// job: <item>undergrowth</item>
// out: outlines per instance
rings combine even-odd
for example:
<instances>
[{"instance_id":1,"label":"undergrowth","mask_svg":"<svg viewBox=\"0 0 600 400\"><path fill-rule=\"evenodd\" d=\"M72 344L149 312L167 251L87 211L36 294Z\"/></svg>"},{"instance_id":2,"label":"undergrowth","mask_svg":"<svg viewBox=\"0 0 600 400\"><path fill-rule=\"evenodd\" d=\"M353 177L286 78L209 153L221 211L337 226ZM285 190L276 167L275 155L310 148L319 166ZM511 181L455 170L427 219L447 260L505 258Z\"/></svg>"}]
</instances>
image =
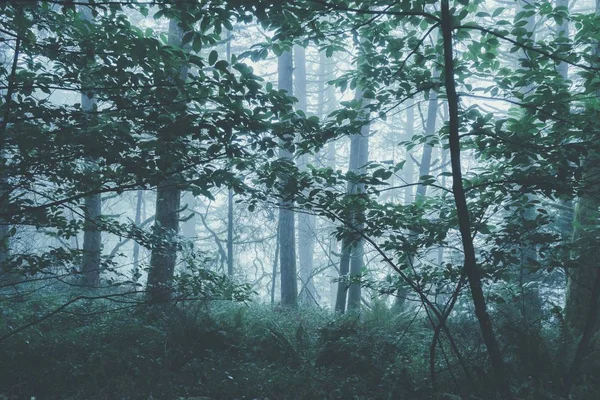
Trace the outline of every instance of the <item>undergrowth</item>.
<instances>
[{"instance_id":1,"label":"undergrowth","mask_svg":"<svg viewBox=\"0 0 600 400\"><path fill-rule=\"evenodd\" d=\"M457 358L448 339L442 334L436 346L433 375L430 360L433 328L427 318L416 310L400 313L377 302L359 317L355 315L337 316L317 308L294 311L273 310L268 306L221 303L181 303L176 307L158 310L139 307L104 313L88 313L91 305L83 303L34 326L4 341L0 349L0 399L179 399L184 398L241 399L491 399L493 391L488 381L486 352L478 339L477 326L472 320L449 325L463 358ZM542 337L530 338L510 324L499 326L516 391L522 399L554 399L561 370L559 357L553 352L553 332L546 332ZM580 399L591 398L599 384L592 373L576 390ZM16 309L0 323L3 332L24 311ZM35 303L30 301L20 306L31 311ZM49 304L37 304L42 314ZM598 368L598 363L585 368Z\"/></svg>"}]
</instances>

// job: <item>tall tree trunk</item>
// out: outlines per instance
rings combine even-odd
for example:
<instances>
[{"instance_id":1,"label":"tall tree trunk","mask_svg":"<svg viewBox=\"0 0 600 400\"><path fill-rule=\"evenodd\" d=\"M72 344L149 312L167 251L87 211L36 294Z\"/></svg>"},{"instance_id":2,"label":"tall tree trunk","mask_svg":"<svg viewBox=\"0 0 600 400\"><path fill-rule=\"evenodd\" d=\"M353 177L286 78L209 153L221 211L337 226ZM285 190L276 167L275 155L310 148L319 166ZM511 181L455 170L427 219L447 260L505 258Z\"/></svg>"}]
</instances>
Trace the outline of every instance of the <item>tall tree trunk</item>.
<instances>
[{"instance_id":1,"label":"tall tree trunk","mask_svg":"<svg viewBox=\"0 0 600 400\"><path fill-rule=\"evenodd\" d=\"M281 303L283 307L296 307L298 294L296 268L295 227L295 217L292 209L293 201L281 199L279 213L279 225L278 223L280 247ZM287 51L278 57L278 86L280 90L285 90L289 95L293 95L293 57L291 51ZM288 140L281 140L279 157L292 161L292 154L288 148ZM291 137L286 139L293 141Z\"/></svg>"},{"instance_id":2,"label":"tall tree trunk","mask_svg":"<svg viewBox=\"0 0 600 400\"><path fill-rule=\"evenodd\" d=\"M427 118L425 122L425 135L429 138L435 135L438 108L438 95L436 91L430 90L429 95ZM430 174L432 160L432 156L434 147L425 143L423 150L419 170L419 177L425 176ZM409 291L405 288L399 288L396 299L394 303L396 310L402 311L405 304L406 296ZM407 134L411 139L414 134L414 100L413 107L409 108L407 116L407 123L409 126L407 129ZM427 194L427 185L419 185L416 190L416 195L414 200L423 201ZM414 168L408 152L406 163L410 163L407 174L410 179L407 183L412 183ZM405 198L405 205L412 199L412 187L406 187ZM441 75L436 68L433 73L433 78L436 79ZM409 255L409 263L414 264L414 255ZM415 232L410 231L408 234L411 238L415 236Z\"/></svg>"},{"instance_id":3,"label":"tall tree trunk","mask_svg":"<svg viewBox=\"0 0 600 400\"><path fill-rule=\"evenodd\" d=\"M573 361L566 386L572 384L593 336L597 331L597 323L599 315L600 277L600 254L596 248L598 244L598 222L600 218L600 153L593 152L588 155L583 164L584 173L582 179L583 184L575 214L573 240L576 247L573 255L579 265L567 270L568 279L565 311L567 324L575 336L581 338L575 360ZM597 61L600 56L600 41L594 45L593 58ZM596 0L596 16L600 17L600 0ZM597 145L600 141L595 131L592 139ZM600 63L596 61L595 67L600 67ZM595 95L600 98L600 90Z\"/></svg>"},{"instance_id":4,"label":"tall tree trunk","mask_svg":"<svg viewBox=\"0 0 600 400\"><path fill-rule=\"evenodd\" d=\"M426 124L425 135L429 138L435 134L436 130L436 124L438 108L438 93L434 90L430 90L429 95L428 110ZM421 162L419 168L419 177L429 175L431 167L433 146L425 144L427 145L424 145ZM427 190L427 185L418 185L416 192L416 199L419 200L425 198ZM440 73L436 68L433 73L433 79L438 80Z\"/></svg>"},{"instance_id":5,"label":"tall tree trunk","mask_svg":"<svg viewBox=\"0 0 600 400\"><path fill-rule=\"evenodd\" d=\"M231 186L228 190L228 199L227 203L228 207L227 226L227 269L229 277L233 277L234 271L234 247L233 243L234 225L234 192ZM229 64L231 61L231 46L232 36L230 31L227 30L225 31L227 40L226 47L226 60Z\"/></svg>"},{"instance_id":6,"label":"tall tree trunk","mask_svg":"<svg viewBox=\"0 0 600 400\"><path fill-rule=\"evenodd\" d=\"M414 99L411 98L407 103L406 116L406 140L408 141L413 139L414 133L415 107ZM410 150L406 150L405 162L403 170L404 174L404 179L407 185L414 183L414 163L410 154ZM404 191L404 205L408 205L412 203L414 199L414 193L413 186L407 186Z\"/></svg>"},{"instance_id":7,"label":"tall tree trunk","mask_svg":"<svg viewBox=\"0 0 600 400\"><path fill-rule=\"evenodd\" d=\"M524 246L520 249L521 257L520 271L518 280L521 294L520 314L522 318L529 326L533 333L537 336L541 328L541 312L542 304L536 277L531 269L531 263L537 261L537 250L535 245ZM535 41L535 15L527 17L527 23L524 28L531 33L530 39ZM535 208L529 207L523 214L523 218L530 221L535 220L536 216ZM529 84L523 90L523 96L526 97L531 95L535 88L533 84ZM529 2L525 0L520 0L518 4L518 11L524 11L524 6ZM528 202L536 201L536 197L532 195L527 195ZM527 58L526 52L522 52L522 57ZM533 345L528 347L532 348L534 344Z\"/></svg>"},{"instance_id":8,"label":"tall tree trunk","mask_svg":"<svg viewBox=\"0 0 600 400\"><path fill-rule=\"evenodd\" d=\"M171 283L173 278L177 256L177 236L179 228L179 214L181 199L181 188L170 180L166 179L157 186L154 232L160 234L163 240L163 244L154 246L152 250L147 284L148 300L153 303L162 303L171 300ZM168 45L180 48L183 36L183 31L176 20L172 19L169 25ZM185 81L188 71L188 66L183 66L179 72L179 78ZM159 134L159 141L168 141L168 139Z\"/></svg>"},{"instance_id":9,"label":"tall tree trunk","mask_svg":"<svg viewBox=\"0 0 600 400\"><path fill-rule=\"evenodd\" d=\"M98 219L101 215L101 194L93 194L84 198L84 233L81 271L83 276L83 284L90 287L97 286L100 282L100 272L102 236L97 223ZM88 90L81 94L82 108L84 112L91 112L96 108L97 102L93 93ZM91 8L87 6L81 6L80 13L82 19L91 23L93 19ZM87 160L91 164L95 161Z\"/></svg>"},{"instance_id":10,"label":"tall tree trunk","mask_svg":"<svg viewBox=\"0 0 600 400\"><path fill-rule=\"evenodd\" d=\"M449 113L449 142L453 183L453 190L464 255L464 271L468 280L476 314L494 373L499 390L509 395L510 391L504 363L487 309L486 300L482 287L481 274L477 263L471 228L469 211L462 180L460 137L459 101L456 89L453 52L453 16L450 11L449 0L441 0L441 25L443 37L445 87L448 101Z\"/></svg>"},{"instance_id":11,"label":"tall tree trunk","mask_svg":"<svg viewBox=\"0 0 600 400\"><path fill-rule=\"evenodd\" d=\"M271 306L273 307L275 303L275 296L277 277L277 271L279 256L280 249L279 230L276 235L275 252L272 268L272 273L271 290L270 294L271 300Z\"/></svg>"},{"instance_id":12,"label":"tall tree trunk","mask_svg":"<svg viewBox=\"0 0 600 400\"><path fill-rule=\"evenodd\" d=\"M193 240L196 236L196 215L195 213L196 199L192 192L187 191L182 193L181 198L182 218L183 220L181 224L181 233L184 238L189 240Z\"/></svg>"},{"instance_id":13,"label":"tall tree trunk","mask_svg":"<svg viewBox=\"0 0 600 400\"><path fill-rule=\"evenodd\" d=\"M233 277L234 273L234 250L233 241L234 221L234 202L233 198L234 194L231 188L228 191L228 200L227 204L228 206L227 229L227 269L229 277Z\"/></svg>"},{"instance_id":14,"label":"tall tree trunk","mask_svg":"<svg viewBox=\"0 0 600 400\"><path fill-rule=\"evenodd\" d=\"M359 278L362 272L364 265L364 239L357 234L363 229L364 209L358 204L348 217L351 230L355 240L345 240L343 244L342 253L340 264L340 275L346 274L346 263L349 263L349 275L351 282ZM370 129L370 125L368 121L369 116L365 114L362 127L358 133L351 136L351 144L349 164L348 170L358 175L364 174L366 165L368 161L369 142L368 139ZM345 291L348 290L348 310L359 310L361 302L361 285L355 282L338 287L338 299L342 304L336 306L336 310L340 312L344 312ZM361 196L365 191L364 183L348 182L347 193L351 196ZM360 101L364 101L363 96L363 89L357 88L355 94L355 100ZM362 110L366 113L365 109Z\"/></svg>"},{"instance_id":15,"label":"tall tree trunk","mask_svg":"<svg viewBox=\"0 0 600 400\"><path fill-rule=\"evenodd\" d=\"M138 242L134 240L133 251L133 281L137 282L140 276L139 259L140 246ZM144 190L138 190L137 192L136 205L135 220L134 220L136 227L139 227L141 222L142 206L143 202Z\"/></svg>"},{"instance_id":16,"label":"tall tree trunk","mask_svg":"<svg viewBox=\"0 0 600 400\"><path fill-rule=\"evenodd\" d=\"M304 305L310 305L315 304L316 295L316 290L312 281L314 262L313 258L315 243L316 221L315 215L307 213L298 213L298 256L301 287L299 298L300 303ZM296 88L295 96L298 100L297 109L307 113L307 93L306 62L305 49L300 46L294 46L294 66L295 90ZM309 161L309 154L304 154L299 157L297 162L299 171L306 172Z\"/></svg>"},{"instance_id":17,"label":"tall tree trunk","mask_svg":"<svg viewBox=\"0 0 600 400\"><path fill-rule=\"evenodd\" d=\"M10 70L10 75L5 96L5 102L3 105L3 112L0 118L0 169L6 162L6 157L5 150L8 122L11 112L11 107L13 100L13 96L16 85L16 77L21 45L21 37L15 39L15 44L12 63ZM0 218L0 279L7 279L3 266L10 254L10 227L6 221ZM10 188L8 182L7 176L3 173L4 169L2 167L0 174L0 213L6 213L9 205Z\"/></svg>"},{"instance_id":18,"label":"tall tree trunk","mask_svg":"<svg viewBox=\"0 0 600 400\"><path fill-rule=\"evenodd\" d=\"M557 224L561 236L564 240L568 240L572 239L573 233L574 207L574 202L571 200L561 200L559 203L559 216ZM558 36L562 36L569 39L569 18L564 18L562 22L558 27ZM557 64L557 70L563 80L567 81L569 78L569 65L563 61ZM569 10L569 0L556 0L556 7L563 7L567 10Z\"/></svg>"}]
</instances>

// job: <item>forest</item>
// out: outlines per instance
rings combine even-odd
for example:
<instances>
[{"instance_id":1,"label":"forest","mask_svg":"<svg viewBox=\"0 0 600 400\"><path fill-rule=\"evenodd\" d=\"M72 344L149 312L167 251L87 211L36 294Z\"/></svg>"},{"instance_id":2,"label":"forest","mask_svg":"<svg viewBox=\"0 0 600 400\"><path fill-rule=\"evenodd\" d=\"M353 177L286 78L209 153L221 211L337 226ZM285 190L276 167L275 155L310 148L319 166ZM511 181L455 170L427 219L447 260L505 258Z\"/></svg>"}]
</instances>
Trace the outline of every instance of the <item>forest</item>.
<instances>
[{"instance_id":1,"label":"forest","mask_svg":"<svg viewBox=\"0 0 600 400\"><path fill-rule=\"evenodd\" d=\"M257 400L310 399L394 400L600 399L600 143L600 0L14 0L0 0L0 400L30 399Z\"/></svg>"}]
</instances>

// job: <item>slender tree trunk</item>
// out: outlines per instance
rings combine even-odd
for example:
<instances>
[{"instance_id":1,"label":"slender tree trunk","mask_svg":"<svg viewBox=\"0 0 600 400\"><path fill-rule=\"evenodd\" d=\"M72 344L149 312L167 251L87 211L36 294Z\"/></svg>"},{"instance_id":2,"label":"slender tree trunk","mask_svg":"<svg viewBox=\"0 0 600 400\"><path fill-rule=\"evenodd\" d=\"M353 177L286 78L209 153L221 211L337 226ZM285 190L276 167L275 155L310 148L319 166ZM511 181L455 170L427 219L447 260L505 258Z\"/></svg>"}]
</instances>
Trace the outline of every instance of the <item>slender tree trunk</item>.
<instances>
[{"instance_id":1,"label":"slender tree trunk","mask_svg":"<svg viewBox=\"0 0 600 400\"><path fill-rule=\"evenodd\" d=\"M228 206L227 229L227 268L229 277L233 277L234 271L234 247L233 243L234 223L234 192L232 188L228 188ZM226 59L229 64L231 61L231 46L232 36L230 31L226 30L227 43L226 46Z\"/></svg>"},{"instance_id":2,"label":"slender tree trunk","mask_svg":"<svg viewBox=\"0 0 600 400\"><path fill-rule=\"evenodd\" d=\"M312 282L312 278L314 263L313 259L315 243L316 219L314 215L306 213L298 213L298 256L301 287L299 298L300 303L304 305L311 305L315 303L316 294L316 290ZM298 100L297 109L307 113L307 97L306 62L305 49L300 46L294 46L294 58L295 96ZM306 172L309 161L309 154L304 154L299 157L297 162L299 171Z\"/></svg>"},{"instance_id":3,"label":"slender tree trunk","mask_svg":"<svg viewBox=\"0 0 600 400\"><path fill-rule=\"evenodd\" d=\"M181 231L182 235L185 239L192 240L196 237L196 214L194 213L196 200L195 196L190 192L187 191L182 193L181 198L181 206L184 210L182 213L182 220L185 216L185 220L181 224Z\"/></svg>"},{"instance_id":4,"label":"slender tree trunk","mask_svg":"<svg viewBox=\"0 0 600 400\"><path fill-rule=\"evenodd\" d=\"M521 257L521 261L519 279L521 296L520 313L524 321L526 321L533 333L537 335L541 329L541 312L542 304L536 277L532 272L531 267L531 263L537 261L537 250L535 245L524 246L520 249ZM531 33L530 39L535 40L535 14L527 18L527 23L524 28ZM536 212L534 208L530 208L523 213L523 218L530 221L536 219ZM535 88L533 84L525 87L523 93L525 97L531 95ZM519 0L519 10L524 10L524 6L529 3L524 0ZM527 198L529 202L536 200L535 196L529 194ZM522 57L528 57L523 51ZM533 342L529 348L533 348L534 344Z\"/></svg>"},{"instance_id":5,"label":"slender tree trunk","mask_svg":"<svg viewBox=\"0 0 600 400\"><path fill-rule=\"evenodd\" d=\"M139 261L139 257L140 247L138 242L134 240L133 251L133 278L134 282L138 281L140 274ZM138 190L137 193L136 205L135 222L136 227L140 227L141 219L142 209L144 190Z\"/></svg>"},{"instance_id":6,"label":"slender tree trunk","mask_svg":"<svg viewBox=\"0 0 600 400\"><path fill-rule=\"evenodd\" d=\"M13 95L16 85L16 77L21 46L21 37L15 39L15 44L12 63L10 71L10 75L5 96L5 102L3 106L3 113L0 117L0 169L6 162L6 156L5 151L8 122L11 112L11 107L13 100ZM0 218L0 279L7 279L3 266L10 254L10 226L4 219ZM3 167L0 174L0 213L6 213L9 205L10 188L8 184L8 178L4 173Z\"/></svg>"},{"instance_id":7,"label":"slender tree trunk","mask_svg":"<svg viewBox=\"0 0 600 400\"><path fill-rule=\"evenodd\" d=\"M600 254L597 250L598 224L600 217L600 154L596 152L588 155L584 162L583 184L584 188L580 196L575 216L573 236L574 243L577 247L574 255L578 262L578 266L568 270L568 280L566 304L566 316L567 324L576 337L581 337L577 347L575 355L564 380L564 393L567 398L578 375L586 355L590 354L593 337L597 334L600 315ZM592 66L599 67L600 47L600 41L597 41L593 49L593 58L597 62ZM596 0L595 16L600 18L600 0ZM597 145L600 141L595 131L593 139ZM596 91L596 97L600 98L600 91Z\"/></svg>"},{"instance_id":8,"label":"slender tree trunk","mask_svg":"<svg viewBox=\"0 0 600 400\"><path fill-rule=\"evenodd\" d=\"M295 227L295 217L292 208L293 202L289 200L284 200L280 201L279 218L280 259L281 281L281 303L283 307L296 307L298 294L296 268ZM289 95L293 95L293 59L291 51L286 51L278 59L278 89L287 91ZM287 147L286 141L281 140L279 157L292 161L292 154Z\"/></svg>"},{"instance_id":9,"label":"slender tree trunk","mask_svg":"<svg viewBox=\"0 0 600 400\"><path fill-rule=\"evenodd\" d=\"M415 107L414 100L412 98L407 102L406 117L406 140L412 140L414 133ZM405 164L403 169L405 184L412 184L414 181L414 163L410 155L410 150L406 150ZM404 206L412 203L414 199L414 193L413 186L407 186L404 190Z\"/></svg>"},{"instance_id":10,"label":"slender tree trunk","mask_svg":"<svg viewBox=\"0 0 600 400\"><path fill-rule=\"evenodd\" d=\"M351 145L349 165L349 170L358 175L364 174L366 165L368 161L369 142L368 139L370 127L368 120L368 116L363 116L364 120L364 124L361 128L359 133L351 136ZM364 241L362 237L358 236L352 243L348 242L344 245L342 252L342 258L340 268L340 274L344 273L342 264L348 256L350 265L349 272L351 281L358 279L361 275L364 264ZM361 285L358 283L350 283L348 290L348 310L359 310L361 302ZM363 228L364 210L361 205L357 205L355 210L351 211L352 215L348 218L352 230L360 232ZM348 195L355 196L361 196L366 191L363 183L349 182L347 191ZM363 90L357 87L355 95L355 99L359 101L363 101ZM358 234L354 231L353 236ZM342 297L338 293L338 298ZM341 307L339 311L343 312Z\"/></svg>"},{"instance_id":11,"label":"slender tree trunk","mask_svg":"<svg viewBox=\"0 0 600 400\"><path fill-rule=\"evenodd\" d=\"M227 231L227 266L228 276L232 277L234 273L234 256L233 235L233 231L234 207L233 209L234 202L233 198L234 194L232 189L228 189L228 208Z\"/></svg>"},{"instance_id":12,"label":"slender tree trunk","mask_svg":"<svg viewBox=\"0 0 600 400\"><path fill-rule=\"evenodd\" d=\"M101 215L101 194L94 194L84 198L84 233L81 271L83 276L83 284L90 287L97 286L100 282L100 273L102 237L101 232L98 228L98 219ZM82 108L84 112L88 112L92 111L96 108L97 102L92 92L88 91L81 94ZM93 18L90 7L83 5L80 9L80 14L83 20L91 22ZM87 160L91 164L95 161ZM89 170L93 171L93 166Z\"/></svg>"},{"instance_id":13,"label":"slender tree trunk","mask_svg":"<svg viewBox=\"0 0 600 400\"><path fill-rule=\"evenodd\" d=\"M436 134L436 124L438 108L438 93L434 90L430 90L429 95L428 109L425 134L428 138ZM429 145L424 145L421 162L419 169L419 177L429 175L431 167L433 146ZM416 192L416 200L424 199L426 195L427 189L427 185L418 185ZM433 79L439 78L439 72L436 68L433 73Z\"/></svg>"},{"instance_id":14,"label":"slender tree trunk","mask_svg":"<svg viewBox=\"0 0 600 400\"><path fill-rule=\"evenodd\" d=\"M475 308L475 313L478 320L499 390L510 396L510 391L503 360L487 309L486 301L482 286L481 275L476 257L471 229L470 217L462 180L460 138L459 101L456 89L453 53L453 16L450 11L449 0L441 0L441 25L443 37L445 87L448 101L449 113L449 141L453 183L453 193L457 210L458 221L464 252L464 271L468 280Z\"/></svg>"},{"instance_id":15,"label":"slender tree trunk","mask_svg":"<svg viewBox=\"0 0 600 400\"><path fill-rule=\"evenodd\" d=\"M279 231L278 230L276 237L275 249L275 253L273 261L272 270L271 293L270 292L271 300L271 306L273 307L275 303L275 296L277 277L277 270L279 257L280 247Z\"/></svg>"},{"instance_id":16,"label":"slender tree trunk","mask_svg":"<svg viewBox=\"0 0 600 400\"><path fill-rule=\"evenodd\" d=\"M177 256L177 236L179 228L179 214L181 199L181 188L166 178L157 188L154 232L161 235L164 244L153 246L151 255L147 286L148 296L149 301L153 303L162 303L171 300L171 283L173 278ZM177 47L181 46L183 32L175 19L170 20L168 44ZM188 69L185 65L179 72L179 78L184 81L187 76ZM168 141L169 139L159 134L159 140Z\"/></svg>"}]
</instances>

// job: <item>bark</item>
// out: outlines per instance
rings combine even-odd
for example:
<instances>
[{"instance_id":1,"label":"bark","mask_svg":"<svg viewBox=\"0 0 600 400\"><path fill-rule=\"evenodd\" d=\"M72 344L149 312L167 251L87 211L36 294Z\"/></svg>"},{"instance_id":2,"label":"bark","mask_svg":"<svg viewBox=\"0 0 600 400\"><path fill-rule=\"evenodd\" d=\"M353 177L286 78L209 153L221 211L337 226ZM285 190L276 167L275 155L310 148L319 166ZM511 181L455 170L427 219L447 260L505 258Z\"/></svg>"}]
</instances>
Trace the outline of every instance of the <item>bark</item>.
<instances>
[{"instance_id":1,"label":"bark","mask_svg":"<svg viewBox=\"0 0 600 400\"><path fill-rule=\"evenodd\" d=\"M97 226L97 220L101 215L101 199L100 195L93 195L84 198L84 233L82 255L82 263L81 270L83 277L83 285L93 287L98 286L100 282L101 244L101 233Z\"/></svg>"},{"instance_id":2,"label":"bark","mask_svg":"<svg viewBox=\"0 0 600 400\"><path fill-rule=\"evenodd\" d=\"M361 275L364 264L364 240L359 234L363 227L364 214L364 210L358 202L353 208L349 217L350 228L354 237L354 240L347 240L343 247L340 265L340 275L344 274L345 264L347 258L349 262L349 276L351 281L356 279ZM349 165L348 170L358 175L364 174L366 165L368 161L369 142L368 139L370 126L367 120L368 116L364 116L363 124L360 130L357 134L351 136L351 145ZM344 289L348 286L348 310L359 310L361 302L361 285L358 283L350 283L350 285L344 284ZM353 196L360 196L366 191L363 183L349 182L347 190L348 195ZM363 90L357 87L355 95L355 99L360 101L363 100ZM342 296L338 293L338 299L344 300ZM343 312L343 307L340 306L338 311Z\"/></svg>"},{"instance_id":3,"label":"bark","mask_svg":"<svg viewBox=\"0 0 600 400\"><path fill-rule=\"evenodd\" d=\"M414 120L415 108L414 100L412 99L407 102L406 119L406 140L412 140L414 133ZM405 164L403 169L405 184L412 184L414 181L414 164L410 155L410 151L406 150ZM414 191L412 186L406 186L404 193L404 205L408 205L412 203L414 199Z\"/></svg>"},{"instance_id":4,"label":"bark","mask_svg":"<svg viewBox=\"0 0 600 400\"><path fill-rule=\"evenodd\" d=\"M280 202L278 232L280 243L281 297L281 306L295 308L297 304L298 291L297 286L296 263L295 232L295 217L292 209L294 201L282 199ZM291 51L286 51L278 59L278 89L287 91L289 95L293 95L293 59ZM286 146L286 141L281 139L279 157L292 161L292 154Z\"/></svg>"},{"instance_id":5,"label":"bark","mask_svg":"<svg viewBox=\"0 0 600 400\"><path fill-rule=\"evenodd\" d=\"M179 226L179 214L181 199L181 191L179 186L166 179L157 186L155 222L154 232L162 237L161 245L155 245L152 249L147 285L148 299L151 303L159 303L168 302L171 298L171 283L173 278L177 256L177 237ZM183 35L183 31L175 20L170 20L168 44L180 48ZM179 72L179 78L184 81L187 76L188 68L184 65ZM168 139L159 134L159 140L167 141Z\"/></svg>"},{"instance_id":6,"label":"bark","mask_svg":"<svg viewBox=\"0 0 600 400\"><path fill-rule=\"evenodd\" d=\"M84 198L84 232L81 270L83 278L83 284L87 286L97 286L100 282L100 275L102 236L97 222L101 214L101 194L94 194ZM88 91L81 95L82 108L84 112L92 112L96 107L97 101L92 93ZM84 6L80 8L80 14L83 20L91 22L93 18L90 7ZM91 165L94 160L87 160ZM93 167L89 171L93 173Z\"/></svg>"},{"instance_id":7,"label":"bark","mask_svg":"<svg viewBox=\"0 0 600 400\"><path fill-rule=\"evenodd\" d=\"M541 313L542 303L537 282L537 278L531 270L531 263L537 261L537 250L535 245L524 246L520 249L521 257L521 261L519 279L521 298L519 310L521 318L526 322L535 335L541 330ZM535 41L535 15L527 18L527 23L524 28L531 33L530 39ZM526 220L535 220L536 216L536 212L534 208L530 207L523 213L522 217ZM535 88L533 84L525 86L523 93L525 98L533 92ZM520 0L518 11L522 11L527 2ZM537 199L532 195L527 195L528 203ZM522 53L522 57L527 57L526 53ZM533 345L528 347L533 348Z\"/></svg>"},{"instance_id":8,"label":"bark","mask_svg":"<svg viewBox=\"0 0 600 400\"><path fill-rule=\"evenodd\" d=\"M475 309L475 313L479 323L482 335L493 370L499 391L510 395L509 387L504 363L492 325L491 319L487 311L487 305L482 286L481 274L477 262L471 229L470 216L462 180L461 155L459 129L460 125L459 116L459 101L456 89L453 53L453 16L450 12L449 0L441 0L441 25L443 37L445 88L448 101L449 113L449 142L453 183L453 193L457 210L457 214L464 255L464 272L467 277Z\"/></svg>"},{"instance_id":9,"label":"bark","mask_svg":"<svg viewBox=\"0 0 600 400\"><path fill-rule=\"evenodd\" d=\"M133 252L133 281L136 283L140 275L139 260L140 244L136 241L134 241ZM141 220L142 209L144 193L142 189L137 191L136 207L135 220L134 220L136 227L139 227Z\"/></svg>"},{"instance_id":10,"label":"bark","mask_svg":"<svg viewBox=\"0 0 600 400\"><path fill-rule=\"evenodd\" d=\"M233 197L234 194L232 189L228 189L228 208L227 231L227 266L228 276L232 277L234 273L233 267L234 263L233 233L233 206L234 202Z\"/></svg>"},{"instance_id":11,"label":"bark","mask_svg":"<svg viewBox=\"0 0 600 400\"><path fill-rule=\"evenodd\" d=\"M0 168L6 163L5 146L8 122L10 116L14 90L16 86L16 76L21 45L21 38L17 38L15 42L12 65L5 98L4 111L0 120ZM5 262L10 255L10 227L6 221L0 218L0 278L6 279L5 272L2 264ZM4 214L9 205L10 190L7 178L4 174L0 174L0 212Z\"/></svg>"},{"instance_id":12,"label":"bark","mask_svg":"<svg viewBox=\"0 0 600 400\"><path fill-rule=\"evenodd\" d=\"M346 310L346 305L347 293L349 285L347 281L349 277L350 265L350 260L351 246L348 239L342 239L342 248L340 257L339 278L336 297L335 311L343 314Z\"/></svg>"},{"instance_id":13,"label":"bark","mask_svg":"<svg viewBox=\"0 0 600 400\"><path fill-rule=\"evenodd\" d=\"M314 305L316 296L316 289L312 281L314 262L313 258L314 254L316 225L316 219L315 215L307 213L298 213L298 256L301 287L299 298L300 303L304 305ZM297 109L307 113L307 97L306 62L305 49L300 46L294 46L294 58L295 96L298 100ZM309 161L309 154L303 154L298 159L298 168L300 172L306 172Z\"/></svg>"},{"instance_id":14,"label":"bark","mask_svg":"<svg viewBox=\"0 0 600 400\"><path fill-rule=\"evenodd\" d=\"M574 212L574 204L572 200L561 200L559 203L559 217L557 223L558 228L562 238L569 241L573 235L573 222L575 213ZM557 71L565 82L569 78L569 65L564 62L557 63ZM564 18L562 24L558 26L558 35L569 39L569 18ZM565 7L568 11L569 7L569 0L556 0L556 7Z\"/></svg>"},{"instance_id":15,"label":"bark","mask_svg":"<svg viewBox=\"0 0 600 400\"><path fill-rule=\"evenodd\" d=\"M234 192L232 188L229 188L228 193L228 206L227 229L227 264L228 276L232 277L234 273L234 248L233 243L234 221ZM227 37L226 52L226 59L229 64L231 61L231 43L232 37L230 31L226 30L225 32Z\"/></svg>"},{"instance_id":16,"label":"bark","mask_svg":"<svg viewBox=\"0 0 600 400\"><path fill-rule=\"evenodd\" d=\"M576 248L574 256L578 262L577 268L568 269L568 280L566 306L566 318L567 324L574 334L581 337L573 360L564 380L565 397L568 397L572 386L575 382L586 355L590 354L593 337L597 334L600 315L600 254L597 250L598 224L600 217L600 153L590 153L584 162L583 190L580 196L575 216L573 238ZM597 61L592 65L599 68L600 41L595 44L593 51L593 58ZM600 18L600 0L596 0L595 15ZM598 139L596 134L593 139L598 145ZM600 98L600 91L596 91L596 96Z\"/></svg>"},{"instance_id":17,"label":"bark","mask_svg":"<svg viewBox=\"0 0 600 400\"><path fill-rule=\"evenodd\" d=\"M275 296L277 277L277 271L279 255L280 248L279 231L276 236L275 251L272 268L272 272L271 291L270 295L271 297L271 306L274 306L275 302Z\"/></svg>"},{"instance_id":18,"label":"bark","mask_svg":"<svg viewBox=\"0 0 600 400\"><path fill-rule=\"evenodd\" d=\"M597 227L600 216L600 182L598 178L600 173L600 155L594 154L588 158L584 164L586 171L583 178L585 190L580 196L575 216L573 243L577 246L573 255L579 264L575 267L568 269L568 280L566 304L566 320L574 335L579 336L583 335L589 316L589 311L598 300L594 298L593 285L600 271L600 254L597 250L598 243L597 238L598 233Z\"/></svg>"},{"instance_id":19,"label":"bark","mask_svg":"<svg viewBox=\"0 0 600 400\"><path fill-rule=\"evenodd\" d=\"M184 219L181 224L181 233L184 238L193 241L196 236L196 214L194 213L196 200L194 196L191 192L183 192L181 200L182 214L182 219Z\"/></svg>"},{"instance_id":20,"label":"bark","mask_svg":"<svg viewBox=\"0 0 600 400\"><path fill-rule=\"evenodd\" d=\"M438 93L434 90L430 90L429 95L428 109L425 133L426 137L431 137L435 134L438 106ZM424 145L419 171L419 177L431 174L430 173L432 156L433 146L429 145ZM416 200L424 199L426 195L427 189L427 185L418 185L416 193ZM439 71L436 69L433 74L433 79L437 80L439 77Z\"/></svg>"}]
</instances>

